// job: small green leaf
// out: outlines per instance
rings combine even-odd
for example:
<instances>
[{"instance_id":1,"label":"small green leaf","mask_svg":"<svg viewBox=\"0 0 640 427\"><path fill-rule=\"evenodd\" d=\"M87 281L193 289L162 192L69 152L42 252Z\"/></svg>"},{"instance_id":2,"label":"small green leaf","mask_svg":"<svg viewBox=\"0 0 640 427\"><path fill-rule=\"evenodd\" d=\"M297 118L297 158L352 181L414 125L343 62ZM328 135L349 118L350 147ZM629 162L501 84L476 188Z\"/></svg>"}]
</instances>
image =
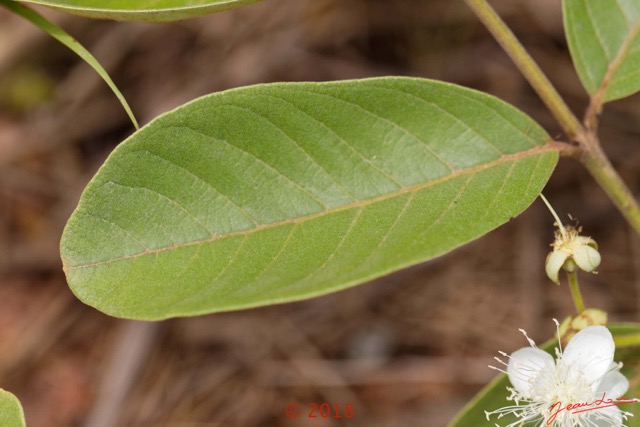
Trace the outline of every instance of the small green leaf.
<instances>
[{"instance_id":1,"label":"small green leaf","mask_svg":"<svg viewBox=\"0 0 640 427\"><path fill-rule=\"evenodd\" d=\"M153 21L158 22L175 21L221 11L248 4L254 3L261 0L139 0L135 1L125 0L19 0L24 2L44 5L68 13L93 18L109 19L127 21Z\"/></svg>"},{"instance_id":2,"label":"small green leaf","mask_svg":"<svg viewBox=\"0 0 640 427\"><path fill-rule=\"evenodd\" d=\"M640 0L563 0L564 25L571 54L579 76L589 94L601 97L603 102L626 97L640 90Z\"/></svg>"},{"instance_id":3,"label":"small green leaf","mask_svg":"<svg viewBox=\"0 0 640 427\"><path fill-rule=\"evenodd\" d=\"M490 231L525 209L537 196L556 165L558 155L545 132L522 112L486 94L440 82L407 78L384 78L343 82L271 84L242 88L203 97L154 120L119 146L88 185L62 236L61 253L70 288L86 303L115 316L143 319L155 319L253 307L314 297L345 288L440 255Z\"/></svg>"},{"instance_id":4,"label":"small green leaf","mask_svg":"<svg viewBox=\"0 0 640 427\"><path fill-rule=\"evenodd\" d=\"M448 427L495 427L496 423L503 426L518 420L512 416L506 416L498 420L495 415L488 420L484 411L491 411L513 404L513 402L506 400L509 394L506 388L510 383L506 375L501 374L485 387L465 406ZM640 357L640 347L618 349L614 358L616 362L621 361L625 364L622 373L631 381L632 387L624 396L629 398L640 397L640 370L637 362ZM620 323L607 325L615 340L631 335L640 333L640 324ZM640 427L640 403L624 405L621 409L635 414L624 423L628 427ZM558 346L556 337L539 347L556 357L554 349ZM523 339L523 347L529 345Z\"/></svg>"},{"instance_id":5,"label":"small green leaf","mask_svg":"<svg viewBox=\"0 0 640 427\"><path fill-rule=\"evenodd\" d=\"M13 394L2 389L0 389L0 426L5 427L23 427L26 425L22 407L18 399Z\"/></svg>"},{"instance_id":6,"label":"small green leaf","mask_svg":"<svg viewBox=\"0 0 640 427\"><path fill-rule=\"evenodd\" d=\"M97 72L112 90L119 100L135 127L138 128L138 124L133 113L126 100L108 74L93 55L83 47L80 43L59 27L49 21L33 10L19 4L12 0L0 0L0 5L6 8L16 14L26 19L50 35L73 51Z\"/></svg>"}]
</instances>

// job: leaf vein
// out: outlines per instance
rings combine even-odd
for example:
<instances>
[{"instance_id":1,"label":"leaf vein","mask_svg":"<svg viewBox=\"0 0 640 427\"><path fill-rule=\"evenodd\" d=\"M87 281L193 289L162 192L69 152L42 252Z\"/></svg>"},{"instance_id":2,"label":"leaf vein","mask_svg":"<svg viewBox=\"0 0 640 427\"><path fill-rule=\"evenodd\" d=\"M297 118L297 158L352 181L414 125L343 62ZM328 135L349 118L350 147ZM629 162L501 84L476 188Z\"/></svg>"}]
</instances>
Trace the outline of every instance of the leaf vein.
<instances>
[{"instance_id":1,"label":"leaf vein","mask_svg":"<svg viewBox=\"0 0 640 427\"><path fill-rule=\"evenodd\" d=\"M283 98L270 95L265 95L265 96L280 100L290 105L310 119L317 123L335 137L352 152L373 169L380 174L391 181L399 187L403 186L397 179L383 169L372 162L363 154L350 144L329 126L318 118L310 114L290 101Z\"/></svg>"},{"instance_id":2,"label":"leaf vein","mask_svg":"<svg viewBox=\"0 0 640 427\"><path fill-rule=\"evenodd\" d=\"M432 230L434 226L440 223L445 216L447 214L452 210L453 206L457 203L458 199L462 196L468 187L472 180L475 174L469 174L469 175L456 194L451 200L445 209L443 209L440 213L420 234L421 238ZM408 247L407 245L403 251L399 251L395 253L395 259L402 259ZM418 242L417 238L413 240L414 244Z\"/></svg>"},{"instance_id":3,"label":"leaf vein","mask_svg":"<svg viewBox=\"0 0 640 427\"><path fill-rule=\"evenodd\" d=\"M290 178L281 171L256 155L228 141L214 137L199 130L194 129L187 126L175 126L174 124L173 128L183 128L207 138L227 145L232 148L242 152L255 160L269 170L273 172L278 176L299 189L324 209L328 206L323 201L319 199L301 184ZM229 105L231 107L253 113L256 115L261 116L251 110L233 105Z\"/></svg>"},{"instance_id":4,"label":"leaf vein","mask_svg":"<svg viewBox=\"0 0 640 427\"><path fill-rule=\"evenodd\" d=\"M257 284L257 280L261 277L268 272L268 271L285 252L285 250L289 244L299 225L299 223L295 223L290 229L282 244L277 253L272 258L269 262L265 264L261 270L257 272L252 281L254 284L254 286L248 286L241 288L237 288L227 296L235 296L240 293L244 293L254 288Z\"/></svg>"},{"instance_id":5,"label":"leaf vein","mask_svg":"<svg viewBox=\"0 0 640 427\"><path fill-rule=\"evenodd\" d=\"M193 219L200 227L207 231L210 236L212 237L216 236L216 233L209 229L207 225L205 224L184 206L174 199L153 189L146 187L142 186L138 186L128 185L112 181L109 181L111 184L125 188L145 190L157 195L161 198L166 200L173 205L177 207L187 215Z\"/></svg>"},{"instance_id":6,"label":"leaf vein","mask_svg":"<svg viewBox=\"0 0 640 427\"><path fill-rule=\"evenodd\" d=\"M152 152L148 150L136 150L142 152L157 158L177 168L186 172L198 181L202 183L211 190L215 193L219 195L230 204L240 211L242 215L256 226L259 226L260 223L248 212L240 205L234 201L228 196L215 187L214 188L213 184L207 181L195 173L187 168L172 161L171 160Z\"/></svg>"},{"instance_id":7,"label":"leaf vein","mask_svg":"<svg viewBox=\"0 0 640 427\"><path fill-rule=\"evenodd\" d=\"M350 223L348 228L342 236L335 248L330 252L328 257L318 267L311 271L307 275L292 283L288 284L285 289L295 288L297 284L302 283L308 280L323 270L336 255L339 250L349 238L355 226L359 220L365 208L363 207L359 207L357 212L352 219Z\"/></svg>"},{"instance_id":8,"label":"leaf vein","mask_svg":"<svg viewBox=\"0 0 640 427\"><path fill-rule=\"evenodd\" d=\"M87 215L94 218L107 223L116 227L123 231L133 240L140 245L140 247L147 251L151 250L151 249L147 247L133 235L130 231L118 224L112 221L110 221L91 212L86 212Z\"/></svg>"},{"instance_id":9,"label":"leaf vein","mask_svg":"<svg viewBox=\"0 0 640 427\"><path fill-rule=\"evenodd\" d=\"M470 131L471 133L475 135L489 146L494 149L495 152L500 155L504 154L494 143L490 142L487 138L480 134L471 126L466 122L451 112L440 105L405 91L399 88L395 88L391 90L387 88L376 86L378 88L382 90L387 90L391 92L399 91L411 98L412 98L422 103L430 106L440 111L452 119L457 123L462 125L465 129L465 133ZM473 98L463 95L469 99ZM482 105L486 107L483 103Z\"/></svg>"},{"instance_id":10,"label":"leaf vein","mask_svg":"<svg viewBox=\"0 0 640 427\"><path fill-rule=\"evenodd\" d=\"M352 101L330 94L323 93L307 90L301 90L301 91L318 96L327 97L344 103L353 106L362 111L366 114L379 120L391 126L391 127L400 131L406 135L421 143L437 160L451 171L457 170L445 160L432 148L423 140L412 133L408 129L401 127L387 118L375 113Z\"/></svg>"},{"instance_id":11,"label":"leaf vein","mask_svg":"<svg viewBox=\"0 0 640 427\"><path fill-rule=\"evenodd\" d=\"M297 141L286 132L285 129L277 125L266 116L260 115L262 117L270 123L277 129L313 163L324 172L327 177L338 187L354 200L358 199L349 189L335 179L335 178L330 172ZM279 100L288 104L295 108L295 109L313 120L317 120L287 100L272 95L260 94L262 96ZM347 144L350 149L351 147Z\"/></svg>"},{"instance_id":12,"label":"leaf vein","mask_svg":"<svg viewBox=\"0 0 640 427\"><path fill-rule=\"evenodd\" d=\"M512 163L505 175L502 181L500 188L494 194L488 205L485 209L480 219L483 220L488 216L499 197L503 195L505 187L509 179L512 174L515 167L515 163ZM531 177L529 181L531 183Z\"/></svg>"},{"instance_id":13,"label":"leaf vein","mask_svg":"<svg viewBox=\"0 0 640 427\"><path fill-rule=\"evenodd\" d=\"M210 283L213 285L209 288L205 288L198 292L192 295L188 295L175 303L174 306L177 307L195 300L199 300L204 299L206 295L203 291L207 289L211 289L212 291L219 292L220 289L213 286L216 280L219 278L229 270L233 264L234 259L235 260L248 239L249 235L245 234L235 250L233 254L230 258L231 261L227 263L219 270L217 274L210 279Z\"/></svg>"},{"instance_id":14,"label":"leaf vein","mask_svg":"<svg viewBox=\"0 0 640 427\"><path fill-rule=\"evenodd\" d=\"M137 254L72 266L65 266L66 270L94 267L100 265L136 258L154 253L162 252L179 248L185 246L208 243L224 238L229 238L241 235L245 235L262 230L298 222L303 222L318 217L374 203L396 197L407 193L411 193L443 183L462 175L472 175L508 161L515 161L535 155L540 155L557 151L552 145L547 144L543 146L537 146L532 149L513 154L504 155L497 159L483 164L455 171L445 176L426 182L401 188L397 191L366 199L324 211L296 218L285 219L275 223L259 225L252 229L239 231L208 239L182 243L153 250L149 249Z\"/></svg>"},{"instance_id":15,"label":"leaf vein","mask_svg":"<svg viewBox=\"0 0 640 427\"><path fill-rule=\"evenodd\" d=\"M397 226L405 215L415 196L416 192L410 194L405 201L400 211L382 237L379 241L377 245L372 247L368 256L362 261L358 267L352 270L352 275L367 268L371 259L375 256L380 252L380 248L387 242L390 234Z\"/></svg>"}]
</instances>

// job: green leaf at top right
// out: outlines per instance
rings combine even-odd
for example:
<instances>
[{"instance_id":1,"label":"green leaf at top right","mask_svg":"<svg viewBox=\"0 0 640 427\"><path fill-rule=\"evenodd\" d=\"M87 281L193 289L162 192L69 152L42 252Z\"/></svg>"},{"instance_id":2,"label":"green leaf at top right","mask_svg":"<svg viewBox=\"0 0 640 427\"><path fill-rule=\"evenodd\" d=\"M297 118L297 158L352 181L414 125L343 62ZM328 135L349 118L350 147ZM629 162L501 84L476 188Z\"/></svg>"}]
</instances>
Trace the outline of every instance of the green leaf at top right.
<instances>
[{"instance_id":1,"label":"green leaf at top right","mask_svg":"<svg viewBox=\"0 0 640 427\"><path fill-rule=\"evenodd\" d=\"M640 0L563 0L564 25L571 55L579 77L590 95L599 97L604 102L626 97L640 90Z\"/></svg>"}]
</instances>

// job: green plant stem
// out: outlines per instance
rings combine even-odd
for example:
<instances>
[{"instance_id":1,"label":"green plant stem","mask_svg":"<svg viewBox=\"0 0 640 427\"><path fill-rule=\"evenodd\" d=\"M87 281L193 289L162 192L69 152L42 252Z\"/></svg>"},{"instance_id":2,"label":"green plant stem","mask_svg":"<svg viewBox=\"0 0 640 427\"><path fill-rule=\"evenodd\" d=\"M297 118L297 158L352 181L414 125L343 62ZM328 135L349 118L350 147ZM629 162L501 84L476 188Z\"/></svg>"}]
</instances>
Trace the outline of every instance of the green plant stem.
<instances>
[{"instance_id":1,"label":"green plant stem","mask_svg":"<svg viewBox=\"0 0 640 427\"><path fill-rule=\"evenodd\" d=\"M578 314L581 314L585 309L584 303L581 294L577 277L577 271L571 272L567 271L567 277L569 282L572 298Z\"/></svg>"},{"instance_id":2,"label":"green plant stem","mask_svg":"<svg viewBox=\"0 0 640 427\"><path fill-rule=\"evenodd\" d=\"M555 117L571 140L575 140L582 132L581 123L571 111L554 87L536 63L501 18L485 0L464 0L510 57Z\"/></svg>"},{"instance_id":3,"label":"green plant stem","mask_svg":"<svg viewBox=\"0 0 640 427\"><path fill-rule=\"evenodd\" d=\"M610 198L612 202L640 236L640 207L631 192L615 170L604 152L595 133L596 127L593 123L586 130L568 107L539 67L500 17L485 0L464 0L488 29L514 62L554 116L570 139L574 144L556 144L561 154L571 156L581 161L586 168ZM595 114L591 109L587 111L587 116Z\"/></svg>"},{"instance_id":4,"label":"green plant stem","mask_svg":"<svg viewBox=\"0 0 640 427\"><path fill-rule=\"evenodd\" d=\"M626 335L621 335L613 337L616 348L622 348L640 346L640 334L628 334Z\"/></svg>"},{"instance_id":5,"label":"green plant stem","mask_svg":"<svg viewBox=\"0 0 640 427\"><path fill-rule=\"evenodd\" d=\"M579 159L607 194L613 203L633 228L640 236L640 207L630 191L611 164L605 153L603 151L596 135L590 132L584 134L580 141L581 149Z\"/></svg>"}]
</instances>

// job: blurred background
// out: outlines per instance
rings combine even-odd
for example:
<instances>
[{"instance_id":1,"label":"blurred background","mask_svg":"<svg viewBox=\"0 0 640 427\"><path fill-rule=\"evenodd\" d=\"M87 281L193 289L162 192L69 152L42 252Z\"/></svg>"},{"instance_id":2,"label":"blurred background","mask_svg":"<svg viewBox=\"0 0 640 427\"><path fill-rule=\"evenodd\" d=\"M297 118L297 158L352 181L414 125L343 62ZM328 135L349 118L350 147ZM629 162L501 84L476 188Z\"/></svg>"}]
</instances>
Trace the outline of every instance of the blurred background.
<instances>
[{"instance_id":1,"label":"blurred background","mask_svg":"<svg viewBox=\"0 0 640 427\"><path fill-rule=\"evenodd\" d=\"M527 344L518 327L540 343L556 331L552 320L575 313L567 285L555 286L544 275L543 266L553 235L553 219L539 199L523 214L484 237L441 258L343 292L308 301L245 311L171 320L150 324L113 319L82 304L68 291L57 250L61 231L86 184L115 146L134 131L118 101L93 70L64 47L27 22L0 9L0 386L15 393L23 402L29 427L70 427L149 426L168 427L340 427L443 426L495 373L487 367L498 350L510 352ZM120 23L84 19L38 9L84 44L108 70L142 123L200 95L239 86L272 81L319 81L389 75L417 76L445 80L488 92L514 104L540 122L553 137L563 138L558 126L510 61L461 0L269 0L262 3L188 21L166 24ZM640 243L597 185L575 160L562 159L544 192L564 220L570 212L599 243L603 259L598 275L580 276L587 305L607 309L611 320L639 320ZM579 116L589 101L572 67L563 32L559 0L497 0L493 3ZM602 142L616 167L636 195L640 186L640 113L638 96L607 105L601 126ZM309 403L353 404L355 416L349 419L308 419ZM284 408L293 401L303 406L300 419L287 418Z\"/></svg>"}]
</instances>

